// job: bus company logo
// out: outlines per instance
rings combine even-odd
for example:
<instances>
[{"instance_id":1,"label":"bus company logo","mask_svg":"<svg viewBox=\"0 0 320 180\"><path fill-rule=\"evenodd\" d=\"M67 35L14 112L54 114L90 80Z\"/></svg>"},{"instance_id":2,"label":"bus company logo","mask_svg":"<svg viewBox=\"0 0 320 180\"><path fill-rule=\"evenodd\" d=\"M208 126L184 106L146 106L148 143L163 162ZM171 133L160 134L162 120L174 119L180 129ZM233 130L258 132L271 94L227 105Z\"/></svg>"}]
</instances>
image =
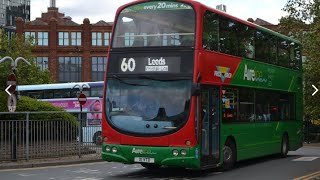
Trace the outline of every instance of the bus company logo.
<instances>
[{"instance_id":1,"label":"bus company logo","mask_svg":"<svg viewBox=\"0 0 320 180\"><path fill-rule=\"evenodd\" d=\"M262 71L258 71L253 69L249 69L247 66L247 64L245 64L244 73L243 81L244 80L258 82L267 83L268 81L267 79L263 77L263 75Z\"/></svg>"},{"instance_id":2,"label":"bus company logo","mask_svg":"<svg viewBox=\"0 0 320 180\"><path fill-rule=\"evenodd\" d=\"M216 66L217 71L214 72L214 76L219 77L220 77L222 82L226 81L225 80L225 79L229 79L232 78L232 73L230 73L230 68L221 66Z\"/></svg>"},{"instance_id":3,"label":"bus company logo","mask_svg":"<svg viewBox=\"0 0 320 180\"><path fill-rule=\"evenodd\" d=\"M152 150L147 150L143 149L133 148L132 150L132 154L144 154L153 155L157 154L157 153L150 151Z\"/></svg>"}]
</instances>

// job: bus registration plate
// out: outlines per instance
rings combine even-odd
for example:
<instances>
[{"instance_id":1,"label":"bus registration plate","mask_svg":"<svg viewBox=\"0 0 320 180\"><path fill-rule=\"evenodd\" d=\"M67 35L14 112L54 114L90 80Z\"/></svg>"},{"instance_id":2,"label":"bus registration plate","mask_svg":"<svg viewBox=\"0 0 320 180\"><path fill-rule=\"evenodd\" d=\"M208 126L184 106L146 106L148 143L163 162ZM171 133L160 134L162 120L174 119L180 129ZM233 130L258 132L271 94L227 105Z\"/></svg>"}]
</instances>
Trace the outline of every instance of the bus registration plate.
<instances>
[{"instance_id":1,"label":"bus registration plate","mask_svg":"<svg viewBox=\"0 0 320 180\"><path fill-rule=\"evenodd\" d=\"M134 160L134 162L149 163L154 163L155 161L155 159L154 158L144 157L135 157Z\"/></svg>"}]
</instances>

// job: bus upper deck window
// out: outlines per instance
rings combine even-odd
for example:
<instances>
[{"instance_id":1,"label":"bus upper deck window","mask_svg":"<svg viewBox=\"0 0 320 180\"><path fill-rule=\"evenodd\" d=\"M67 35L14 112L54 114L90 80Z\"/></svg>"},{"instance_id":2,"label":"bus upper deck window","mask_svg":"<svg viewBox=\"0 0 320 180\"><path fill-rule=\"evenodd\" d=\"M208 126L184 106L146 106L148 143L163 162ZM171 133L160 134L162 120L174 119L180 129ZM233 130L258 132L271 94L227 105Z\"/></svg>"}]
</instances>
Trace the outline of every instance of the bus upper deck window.
<instances>
[{"instance_id":1,"label":"bus upper deck window","mask_svg":"<svg viewBox=\"0 0 320 180\"><path fill-rule=\"evenodd\" d=\"M170 6L165 6L161 8L158 6L154 6L155 2L147 2L145 3L140 3L123 9L119 16L115 27L114 40L112 44L113 48L130 47L145 47L168 46L194 46L195 20L195 13L193 9L190 5L178 2L165 2L170 4ZM154 7L151 11L150 7Z\"/></svg>"}]
</instances>

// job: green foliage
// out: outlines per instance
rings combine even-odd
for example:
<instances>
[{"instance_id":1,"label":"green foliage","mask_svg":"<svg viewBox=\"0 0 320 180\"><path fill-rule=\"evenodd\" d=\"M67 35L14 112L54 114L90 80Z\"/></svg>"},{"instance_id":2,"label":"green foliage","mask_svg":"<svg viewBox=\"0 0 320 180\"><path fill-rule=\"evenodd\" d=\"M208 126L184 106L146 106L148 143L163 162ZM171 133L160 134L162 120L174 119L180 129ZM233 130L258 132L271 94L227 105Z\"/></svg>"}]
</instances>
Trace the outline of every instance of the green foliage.
<instances>
[{"instance_id":1,"label":"green foliage","mask_svg":"<svg viewBox=\"0 0 320 180\"><path fill-rule=\"evenodd\" d=\"M26 97L22 96L19 100L17 104L17 108L16 111L19 112L29 112L54 111L58 113L54 113L32 114L30 116L30 120L60 120L69 121L73 126L77 126L79 125L76 118L72 115L69 113L65 112L65 110L61 108L53 106L53 105L47 102L38 101L35 99L28 97ZM7 106L6 102L8 97L4 92L0 92L0 112L8 112ZM7 115L0 115L0 120L5 120L13 119ZM15 119L25 120L25 115L16 115Z\"/></svg>"},{"instance_id":2,"label":"green foliage","mask_svg":"<svg viewBox=\"0 0 320 180\"><path fill-rule=\"evenodd\" d=\"M38 68L34 59L32 56L32 49L35 47L32 43L32 39L25 39L21 37L13 35L11 39L4 33L0 31L0 59L6 56L10 57L14 60L19 57L23 57L31 63L31 66L26 65L23 61L19 61L17 68L17 80L19 85L26 84L41 84L52 83L53 81L51 78L48 70L42 71ZM12 71L10 65L11 67L11 61L7 60L0 64L0 89L5 89L5 84L8 74Z\"/></svg>"},{"instance_id":3,"label":"green foliage","mask_svg":"<svg viewBox=\"0 0 320 180\"><path fill-rule=\"evenodd\" d=\"M284 8L282 9L288 13L290 18L293 18L300 21L308 23L313 23L319 16L320 11L319 6L320 2L317 0L288 0Z\"/></svg>"},{"instance_id":4,"label":"green foliage","mask_svg":"<svg viewBox=\"0 0 320 180\"><path fill-rule=\"evenodd\" d=\"M6 92L0 91L0 112L4 112L9 111L4 109L7 108L7 97L5 93Z\"/></svg>"},{"instance_id":5,"label":"green foliage","mask_svg":"<svg viewBox=\"0 0 320 180\"><path fill-rule=\"evenodd\" d=\"M320 115L320 93L318 93L314 96L310 96L314 91L312 84L320 88L320 75L319 77L320 69L320 14L320 1L316 0L288 0L283 10L287 12L288 16L280 18L280 32L287 35L292 36L300 40L304 46L303 53L307 58L307 62L303 64L304 72L304 82L305 86L304 93L304 99L305 115L309 116L313 119L318 119Z\"/></svg>"}]
</instances>

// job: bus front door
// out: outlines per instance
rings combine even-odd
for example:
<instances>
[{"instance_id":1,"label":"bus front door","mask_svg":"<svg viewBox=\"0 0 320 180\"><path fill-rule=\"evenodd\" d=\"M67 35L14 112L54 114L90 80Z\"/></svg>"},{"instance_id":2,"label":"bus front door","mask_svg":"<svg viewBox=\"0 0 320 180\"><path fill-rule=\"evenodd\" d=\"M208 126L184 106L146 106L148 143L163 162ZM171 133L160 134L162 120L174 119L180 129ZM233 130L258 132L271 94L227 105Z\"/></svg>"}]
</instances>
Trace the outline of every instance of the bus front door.
<instances>
[{"instance_id":1,"label":"bus front door","mask_svg":"<svg viewBox=\"0 0 320 180\"><path fill-rule=\"evenodd\" d=\"M219 159L220 153L219 155L220 124L220 113L219 109L220 101L220 92L219 88L210 88L204 87L201 91L202 109L202 113L201 144L201 166L205 168L219 164Z\"/></svg>"}]
</instances>

